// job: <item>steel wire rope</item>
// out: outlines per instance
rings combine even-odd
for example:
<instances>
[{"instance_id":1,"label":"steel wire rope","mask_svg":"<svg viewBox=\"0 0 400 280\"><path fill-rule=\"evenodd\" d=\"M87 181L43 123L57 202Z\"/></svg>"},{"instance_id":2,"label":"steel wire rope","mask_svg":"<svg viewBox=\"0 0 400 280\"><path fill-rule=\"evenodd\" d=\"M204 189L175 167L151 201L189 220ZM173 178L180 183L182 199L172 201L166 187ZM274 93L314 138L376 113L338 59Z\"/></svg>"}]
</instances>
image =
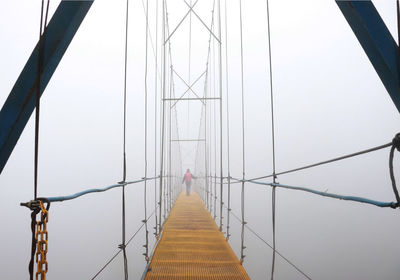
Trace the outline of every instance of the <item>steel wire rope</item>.
<instances>
[{"instance_id":1,"label":"steel wire rope","mask_svg":"<svg viewBox=\"0 0 400 280\"><path fill-rule=\"evenodd\" d=\"M172 207L171 194L172 196L171 190L172 176L171 171L172 173L171 164L172 164L171 159L172 154L171 153L171 128L172 122L171 117L172 117L171 113L172 111L170 105L169 107L169 140L168 167L169 171L168 178L168 191L167 195L168 207L168 216ZM172 93L174 90L174 83L173 66L172 53L171 46L171 42L169 39L168 44L169 68L170 69L169 74L169 79L168 77L169 84L168 89L169 87L169 95L170 99L172 97ZM170 31L169 26L168 9L167 2L165 2L166 4L166 31L169 37Z\"/></svg>"},{"instance_id":2,"label":"steel wire rope","mask_svg":"<svg viewBox=\"0 0 400 280\"><path fill-rule=\"evenodd\" d=\"M396 198L397 203L397 207L399 207L400 205L400 198L399 193L397 189L396 182L394 174L393 162L394 156L394 152L397 148L398 151L400 151L400 133L398 133L394 138L392 141L392 146L390 150L389 159L389 165L390 177L392 185L392 188Z\"/></svg>"},{"instance_id":3,"label":"steel wire rope","mask_svg":"<svg viewBox=\"0 0 400 280\"><path fill-rule=\"evenodd\" d=\"M274 108L273 82L272 61L271 38L270 17L269 4L269 0L266 0L267 15L268 45L269 70L270 99L271 119L271 127L272 149L273 176L273 183L276 183L276 162L275 139L275 131ZM276 188L274 185L272 188L272 221L273 243L273 252L271 270L271 280L273 280L274 276L275 265L276 231Z\"/></svg>"},{"instance_id":4,"label":"steel wire rope","mask_svg":"<svg viewBox=\"0 0 400 280\"><path fill-rule=\"evenodd\" d=\"M228 204L227 209L227 228L226 239L229 240L230 234L230 210L231 212L230 204L231 190L230 181L231 177L230 170L230 124L229 120L230 116L229 111L229 94L228 63L228 26L227 5L227 1L229 0L225 0L225 55L226 71L225 75L226 79L226 109L227 125L226 123L227 129L227 165L228 173L227 182L228 186L227 195Z\"/></svg>"},{"instance_id":5,"label":"steel wire rope","mask_svg":"<svg viewBox=\"0 0 400 280\"><path fill-rule=\"evenodd\" d=\"M376 151L392 146L392 142L385 144L357 152L338 157L324 161L319 162L312 164L296 168L280 172L275 173L276 176L287 174L319 166L346 159L364 154ZM274 176L274 174L268 174L270 175L261 176L248 179L244 180L247 181L252 181L262 179L269 178Z\"/></svg>"},{"instance_id":6,"label":"steel wire rope","mask_svg":"<svg viewBox=\"0 0 400 280\"><path fill-rule=\"evenodd\" d=\"M216 115L216 111L215 102L213 102L213 107L214 111L210 110L210 140L211 146L210 153L210 172L211 178L210 176L211 186L211 199L213 215L214 221L216 218L216 201L217 197L216 190L216 125L216 121L215 117ZM215 97L215 41L210 37L210 85L209 91L211 97ZM213 1L212 18L212 25L210 28L210 35L214 33L215 19L215 0ZM211 175L212 169L211 167L215 167L214 168L214 176ZM213 166L212 165L212 160L214 157L214 162ZM211 129L213 129L215 133L212 133ZM214 140L214 145L212 145L212 140ZM214 178L214 183L212 182Z\"/></svg>"},{"instance_id":7,"label":"steel wire rope","mask_svg":"<svg viewBox=\"0 0 400 280\"><path fill-rule=\"evenodd\" d=\"M148 41L149 29L148 12L149 6L148 0L146 0L146 25L145 30L146 28L145 43L145 70L144 81L145 87L144 94L145 92L144 103L144 178L147 178L147 133L148 119L147 121L148 115L148 87L147 83L148 75ZM145 225L145 245L142 246L146 249L144 255L147 263L149 261L148 254L148 249L149 241L148 236L148 232L147 201L147 179L144 182L144 219L143 221Z\"/></svg>"},{"instance_id":8,"label":"steel wire rope","mask_svg":"<svg viewBox=\"0 0 400 280\"><path fill-rule=\"evenodd\" d=\"M214 135L214 220L216 220L217 216L217 198L218 200L217 191L217 107L215 103L216 102L213 102L214 112L213 117L214 117L213 121ZM213 73L212 77L213 85L213 96L215 99L216 95L215 85L216 83L216 76L215 63L216 65L215 58L215 42L213 39L212 57ZM214 25L211 31L214 32ZM212 8L215 9L215 7Z\"/></svg>"},{"instance_id":9,"label":"steel wire rope","mask_svg":"<svg viewBox=\"0 0 400 280\"><path fill-rule=\"evenodd\" d=\"M157 175L157 95L158 85L157 81L158 75L158 6L159 2L160 1L156 0L156 31L155 64L155 79L154 100L154 177L158 176ZM157 207L157 180L155 180L154 183L154 209L158 208ZM157 211L155 214L155 224L154 231L155 229L154 235L157 236L158 234L158 227L157 229L158 224Z\"/></svg>"},{"instance_id":10,"label":"steel wire rope","mask_svg":"<svg viewBox=\"0 0 400 280\"><path fill-rule=\"evenodd\" d=\"M218 44L219 72L219 105L220 113L219 111L220 128L219 126L220 134L219 132L220 140L220 168L220 226L219 228L222 233L223 223L223 203L224 205L223 198L223 116L223 112L222 103L223 99L222 92L223 88L222 83L223 83L222 72L222 42L221 19L221 0L218 0L218 32L219 40Z\"/></svg>"},{"instance_id":11,"label":"steel wire rope","mask_svg":"<svg viewBox=\"0 0 400 280\"><path fill-rule=\"evenodd\" d=\"M240 262L243 263L245 257L244 252L245 247L244 244L244 228L246 223L245 220L245 209L244 196L245 192L244 188L245 184L244 180L245 178L245 120L244 91L244 74L243 67L244 69L243 62L243 33L242 10L242 2L243 1L239 0L239 5L240 27L240 49L241 57L240 55L241 64L240 62L241 68L241 106L242 128L242 176L243 182L242 180L241 195L241 211L242 219L241 224L242 222L241 235L241 249L240 251L241 255Z\"/></svg>"},{"instance_id":12,"label":"steel wire rope","mask_svg":"<svg viewBox=\"0 0 400 280\"><path fill-rule=\"evenodd\" d=\"M162 61L162 96L161 101L162 107L161 105L162 112L160 115L161 121L160 130L161 128L160 139L160 173L159 196L159 207L160 205L159 214L159 223L158 227L160 233L162 230L162 204L163 190L164 168L164 141L165 133L164 135L165 127L165 103L164 98L165 100L166 72L166 48L163 42ZM165 0L162 0L162 15L163 13L162 20L162 41L165 42L166 35L165 24Z\"/></svg>"},{"instance_id":13,"label":"steel wire rope","mask_svg":"<svg viewBox=\"0 0 400 280\"><path fill-rule=\"evenodd\" d=\"M149 28L149 33L148 33L150 44L151 45L154 58L156 61L157 53L157 35L159 34L156 34L156 47L154 47L154 44L151 31ZM146 17L146 10L144 0L142 0L142 5L145 17L147 18L147 20L149 23L148 25L150 26L150 21L148 15ZM158 76L161 80L160 75L161 77L160 72L157 66L156 67L156 73L158 73L159 75L157 76L156 74L156 80ZM158 9L158 0L156 0L156 5ZM158 23L158 19L156 16L156 26ZM158 16L158 13L157 14Z\"/></svg>"},{"instance_id":14,"label":"steel wire rope","mask_svg":"<svg viewBox=\"0 0 400 280\"><path fill-rule=\"evenodd\" d=\"M33 186L34 200L37 201L38 177L38 172L39 166L38 162L39 154L39 139L40 117L40 107L41 85L41 77L43 70L44 51L45 43L45 35L47 27L47 23L50 0L47 1L45 16L44 13L44 0L42 0L41 5L40 17L39 38L39 42L37 74L37 84L35 98L35 125L34 148L34 175ZM34 261L37 244L36 231L36 215L41 211L38 209L32 209L31 216L31 230L32 234L31 243L31 255L30 261L28 266L28 270L30 275L30 280L33 280L34 268ZM44 28L43 25L43 20L44 22Z\"/></svg>"},{"instance_id":15,"label":"steel wire rope","mask_svg":"<svg viewBox=\"0 0 400 280\"><path fill-rule=\"evenodd\" d=\"M128 275L128 264L126 252L126 242L125 238L126 234L126 230L125 201L125 194L126 172L126 104L127 96L126 92L127 86L127 67L128 45L128 37L129 15L129 0L127 0L126 3L125 28L125 40L124 63L124 78L123 101L123 177L121 182L122 186L122 243L118 246L123 252L124 274L124 279L128 280L129 276Z\"/></svg>"},{"instance_id":16,"label":"steel wire rope","mask_svg":"<svg viewBox=\"0 0 400 280\"><path fill-rule=\"evenodd\" d=\"M209 174L209 170L211 174L211 148L206 144L211 142L211 109L210 112L210 118L209 116L210 121L208 123L207 118L208 114L207 113L207 101L205 101L205 158L205 162L206 172L205 179L206 181L207 207L210 213L212 212L212 184L211 177ZM209 89L209 78L211 70L210 62L211 52L211 34L210 32L208 43L207 59L206 66L206 75L204 85L204 92L206 98L208 95L207 93ZM212 13L211 18L211 28L213 28L214 22L214 9L210 12ZM210 133L207 134L207 126L209 127ZM213 5L214 7L215 0Z\"/></svg>"},{"instance_id":17,"label":"steel wire rope","mask_svg":"<svg viewBox=\"0 0 400 280\"><path fill-rule=\"evenodd\" d=\"M283 259L290 265L294 268L306 278L310 280L311 280L311 277L309 276L291 261L280 253L280 252L275 249L264 239L254 230L247 224L245 226L250 232L271 249L275 251L277 255L278 255ZM232 210L231 212L232 216L237 220L240 222L241 222L241 220Z\"/></svg>"},{"instance_id":18,"label":"steel wire rope","mask_svg":"<svg viewBox=\"0 0 400 280\"><path fill-rule=\"evenodd\" d=\"M192 32L192 10L190 10L189 17L189 46L188 50L189 54L188 61L188 83L190 86L191 74L191 58ZM187 125L187 132L189 136L190 134L190 100L188 100L187 103L188 114ZM192 7L192 0L190 0L190 7Z\"/></svg>"},{"instance_id":19,"label":"steel wire rope","mask_svg":"<svg viewBox=\"0 0 400 280\"><path fill-rule=\"evenodd\" d=\"M92 280L94 280L114 259L121 253L122 249L121 249L115 253L109 260L91 279ZM126 246L128 246L134 238L135 238L142 228L144 228L144 223L142 223L142 224L133 234L128 240L126 243ZM150 218L155 214L158 207L149 215L149 219Z\"/></svg>"}]
</instances>

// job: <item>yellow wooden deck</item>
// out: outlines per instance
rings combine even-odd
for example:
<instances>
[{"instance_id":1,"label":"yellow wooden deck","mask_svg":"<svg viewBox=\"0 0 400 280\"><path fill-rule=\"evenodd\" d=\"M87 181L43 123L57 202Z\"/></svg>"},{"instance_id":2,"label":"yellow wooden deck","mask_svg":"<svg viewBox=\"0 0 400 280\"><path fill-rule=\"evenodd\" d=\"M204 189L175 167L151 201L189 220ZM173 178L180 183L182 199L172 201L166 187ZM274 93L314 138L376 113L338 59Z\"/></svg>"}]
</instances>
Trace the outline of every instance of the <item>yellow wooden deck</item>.
<instances>
[{"instance_id":1,"label":"yellow wooden deck","mask_svg":"<svg viewBox=\"0 0 400 280\"><path fill-rule=\"evenodd\" d=\"M218 279L229 280L250 279L222 233L219 230L216 224L198 195L193 192L187 197L185 193L181 193L176 202L164 226L164 231L160 241L155 251L147 273L145 279L182 280L187 280L191 279L204 280Z\"/></svg>"}]
</instances>

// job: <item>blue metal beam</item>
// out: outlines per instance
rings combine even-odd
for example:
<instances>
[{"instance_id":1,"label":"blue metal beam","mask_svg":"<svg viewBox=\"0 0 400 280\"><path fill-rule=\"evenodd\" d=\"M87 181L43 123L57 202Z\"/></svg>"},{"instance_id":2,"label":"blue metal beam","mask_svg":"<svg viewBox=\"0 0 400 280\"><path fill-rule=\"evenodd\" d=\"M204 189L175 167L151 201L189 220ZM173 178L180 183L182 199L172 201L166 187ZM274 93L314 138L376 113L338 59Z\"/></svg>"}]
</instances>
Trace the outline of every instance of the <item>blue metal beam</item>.
<instances>
[{"instance_id":1,"label":"blue metal beam","mask_svg":"<svg viewBox=\"0 0 400 280\"><path fill-rule=\"evenodd\" d=\"M36 98L34 94L37 88L37 78L39 47L37 44L22 71L0 112L0 173L1 173L35 107ZM40 82L42 94L74 36L80 25L90 8L94 0L78 1L63 1L59 5L48 25L45 34L45 38L43 56L43 71Z\"/></svg>"},{"instance_id":2,"label":"blue metal beam","mask_svg":"<svg viewBox=\"0 0 400 280\"><path fill-rule=\"evenodd\" d=\"M400 112L400 91L399 68L399 52L398 47L390 32L373 4L370 0L366 1L352 0L335 0L346 19L375 69L399 112Z\"/></svg>"}]
</instances>

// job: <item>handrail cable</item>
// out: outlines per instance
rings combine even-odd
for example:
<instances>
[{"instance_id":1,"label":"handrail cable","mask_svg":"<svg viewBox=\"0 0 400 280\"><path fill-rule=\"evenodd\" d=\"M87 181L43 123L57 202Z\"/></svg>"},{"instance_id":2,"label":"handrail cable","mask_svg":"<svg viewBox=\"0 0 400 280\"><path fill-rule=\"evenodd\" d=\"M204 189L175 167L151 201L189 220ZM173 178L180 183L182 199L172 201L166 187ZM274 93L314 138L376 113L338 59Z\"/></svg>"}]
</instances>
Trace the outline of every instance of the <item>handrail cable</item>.
<instances>
[{"instance_id":1,"label":"handrail cable","mask_svg":"<svg viewBox=\"0 0 400 280\"><path fill-rule=\"evenodd\" d=\"M276 254L283 258L286 262L294 268L305 277L310 280L311 280L311 277L310 277L297 266L287 258L281 254L278 250L275 249L264 239L255 231L247 224L244 226L255 236L266 245L270 248L276 252ZM240 223L241 221L241 220L232 210L231 212L232 214L234 218L236 218Z\"/></svg>"},{"instance_id":2,"label":"handrail cable","mask_svg":"<svg viewBox=\"0 0 400 280\"><path fill-rule=\"evenodd\" d=\"M124 184L120 183L115 184L104 188L93 188L70 195L64 196L48 197L44 199L48 200L50 202L61 202L75 199L88 194L100 192L104 192L114 188L125 186L142 182L147 180L154 180L160 177L158 175L157 177L145 178L140 179L138 180L125 182Z\"/></svg>"},{"instance_id":3,"label":"handrail cable","mask_svg":"<svg viewBox=\"0 0 400 280\"><path fill-rule=\"evenodd\" d=\"M352 201L369 204L374 205L380 207L388 207L395 208L399 207L399 203L395 202L385 202L377 201L362 197L354 196L349 196L341 195L325 192L303 187L286 185L284 184L274 183L270 183L255 181L249 181L252 183L262 185L266 185L274 187L279 187L288 189L304 191L322 196L344 200Z\"/></svg>"}]
</instances>

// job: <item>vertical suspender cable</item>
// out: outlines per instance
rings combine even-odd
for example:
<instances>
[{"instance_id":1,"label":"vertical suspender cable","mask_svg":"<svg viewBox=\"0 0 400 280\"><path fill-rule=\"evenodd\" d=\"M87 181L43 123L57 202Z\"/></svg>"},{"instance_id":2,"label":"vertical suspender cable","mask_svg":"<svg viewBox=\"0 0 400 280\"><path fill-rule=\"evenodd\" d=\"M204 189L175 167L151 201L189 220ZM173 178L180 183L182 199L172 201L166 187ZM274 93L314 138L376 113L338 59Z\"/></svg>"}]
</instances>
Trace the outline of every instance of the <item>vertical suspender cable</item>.
<instances>
[{"instance_id":1,"label":"vertical suspender cable","mask_svg":"<svg viewBox=\"0 0 400 280\"><path fill-rule=\"evenodd\" d=\"M275 133L274 110L273 86L272 63L271 39L270 30L270 21L269 6L269 2L270 1L266 0L267 10L267 16L268 38L268 44L269 62L269 66L270 92L271 114L271 129L272 143L273 177L273 182L276 183L276 165L275 142ZM277 187L273 186L272 191L272 219L273 241L273 252L272 261L271 276L271 280L274 278L275 262L275 257L276 253L275 250L276 246L276 242L275 233L276 233L275 226L276 209L275 205L276 201L276 188Z\"/></svg>"},{"instance_id":2,"label":"vertical suspender cable","mask_svg":"<svg viewBox=\"0 0 400 280\"><path fill-rule=\"evenodd\" d=\"M38 57L37 80L37 85L35 99L35 127L34 150L34 200L38 199L37 198L38 180L38 165L39 135L40 113L40 104L41 82L41 76L43 69L44 52L45 42L45 36L47 25L48 12L49 8L50 0L47 1L46 12L44 22L44 29L43 26L44 0L42 0L41 7L40 23L39 34L39 53ZM34 209L31 214L31 229L32 233L31 244L31 257L28 268L30 276L30 280L33 280L34 268L34 261L37 243L36 236L36 216L39 211Z\"/></svg>"},{"instance_id":3,"label":"vertical suspender cable","mask_svg":"<svg viewBox=\"0 0 400 280\"><path fill-rule=\"evenodd\" d=\"M125 43L124 66L124 78L123 109L123 176L122 183L124 184L126 181L126 100L127 78L127 57L128 35L129 9L129 0L126 0L126 11L125 34ZM127 280L128 278L128 268L126 251L125 236L126 229L125 224L126 219L125 218L125 184L122 189L122 243L118 246L123 250L124 266L124 279Z\"/></svg>"},{"instance_id":4,"label":"vertical suspender cable","mask_svg":"<svg viewBox=\"0 0 400 280\"><path fill-rule=\"evenodd\" d=\"M36 97L35 101L36 101L35 108L36 106L35 115L35 128L34 151L34 200L38 199L37 198L37 192L38 170L38 157L39 135L40 111L40 103L41 81L41 76L43 60L43 42L42 37L43 21L44 4L44 0L42 0L41 7L40 27L39 34L39 50L37 76L37 84Z\"/></svg>"},{"instance_id":5,"label":"vertical suspender cable","mask_svg":"<svg viewBox=\"0 0 400 280\"><path fill-rule=\"evenodd\" d=\"M204 145L205 153L204 157L205 163L205 190L206 200L205 202L208 210L210 209L209 206L209 192L208 175L209 177L208 170L208 145L207 121L207 106L208 102L209 101L205 100L204 105L205 110L204 127L204 140L205 138ZM207 92L208 88L207 84L208 76L208 61L207 59L206 68L206 74L204 86L204 95L206 99L208 97Z\"/></svg>"},{"instance_id":6,"label":"vertical suspender cable","mask_svg":"<svg viewBox=\"0 0 400 280\"><path fill-rule=\"evenodd\" d=\"M119 245L119 248L123 250L124 271L124 279L127 280L128 280L128 266L126 250L126 227L125 223L126 219L125 214L125 185L123 185L122 190L122 244Z\"/></svg>"},{"instance_id":7,"label":"vertical suspender cable","mask_svg":"<svg viewBox=\"0 0 400 280\"><path fill-rule=\"evenodd\" d=\"M211 109L208 117L207 106L208 102L206 99L205 104L205 148L206 148L205 152L206 154L205 159L206 171L207 207L210 213L212 212L212 187L211 164L211 146L210 148L211 142ZM211 61L210 63L211 57L211 32L209 35L209 40L206 68L206 75L204 89L205 93L205 97L208 97L208 93L212 94L211 93L211 78L210 80L211 72ZM212 19L211 28L214 24L214 9L215 1L213 1ZM207 126L210 132L207 134ZM209 118L209 123L207 118Z\"/></svg>"},{"instance_id":8,"label":"vertical suspender cable","mask_svg":"<svg viewBox=\"0 0 400 280\"><path fill-rule=\"evenodd\" d=\"M241 241L241 258L240 260L242 264L245 256L244 251L245 248L244 243L244 233L245 227L246 221L245 223L244 206L244 190L245 182L244 184L245 176L245 130L244 107L245 109L244 102L244 85L243 62L243 35L242 12L242 2L243 1L239 0L240 12L240 38L241 60L241 85L242 107L241 111L242 115L242 177L241 200L241 212L242 216Z\"/></svg>"},{"instance_id":9,"label":"vertical suspender cable","mask_svg":"<svg viewBox=\"0 0 400 280\"><path fill-rule=\"evenodd\" d=\"M157 106L158 74L158 5L159 1L157 0L156 1L156 28L155 57L155 80L154 103L154 177L157 177ZM159 235L158 234L158 229L157 206L157 179L155 179L154 182L154 200L155 222L155 228L154 226L155 232L155 236Z\"/></svg>"},{"instance_id":10,"label":"vertical suspender cable","mask_svg":"<svg viewBox=\"0 0 400 280\"><path fill-rule=\"evenodd\" d=\"M162 37L163 53L162 57L163 63L162 61L163 68L162 72L163 78L162 83L163 81L162 90L162 101L161 134L161 138L160 171L160 178L159 201L159 207L160 205L159 214L159 232L161 232L162 228L161 218L162 214L162 206L163 184L163 175L164 169L163 171L164 163L164 141L165 119L165 96L166 76L165 78L166 72L166 54L165 41L166 37L165 30L165 0L163 0L162 17Z\"/></svg>"},{"instance_id":11,"label":"vertical suspender cable","mask_svg":"<svg viewBox=\"0 0 400 280\"><path fill-rule=\"evenodd\" d=\"M229 120L230 116L229 115L229 91L228 84L229 86L228 77L228 43L227 45L228 39L228 32L227 11L227 1L229 0L225 0L225 50L226 72L225 74L226 78L226 106L227 128L227 158L228 180L228 185L227 198L228 202L227 211L227 231L226 236L227 240L229 240L230 234L230 210L231 212L230 203L230 169L230 145Z\"/></svg>"},{"instance_id":12,"label":"vertical suspender cable","mask_svg":"<svg viewBox=\"0 0 400 280\"><path fill-rule=\"evenodd\" d=\"M170 213L172 202L171 204L172 199L171 195L172 183L172 165L171 167L172 162L171 158L172 154L172 150L171 152L172 146L172 137L171 139L172 133L172 111L171 106L167 106L169 107L169 139L168 144L169 142L168 155L169 153L168 160L168 182L169 180L168 189L168 209ZM169 98L172 98L172 86L173 84L172 79L173 75L172 70L172 66L171 64L170 77L169 94Z\"/></svg>"},{"instance_id":13,"label":"vertical suspender cable","mask_svg":"<svg viewBox=\"0 0 400 280\"><path fill-rule=\"evenodd\" d=\"M213 202L214 202L213 206L214 220L216 219L216 207L217 207L216 203L217 199L216 186L216 153L216 105L214 100L213 105L213 118L209 120L212 121L214 133L213 132L214 142L213 148L214 156L214 182L213 187L214 185L213 194ZM212 91L212 95L214 98L216 93L215 86L215 80L216 76L215 72L215 42L213 38L212 43L212 50L211 48L212 54L212 58L211 56L212 62L212 74L211 78L212 83L210 83L210 94ZM214 32L214 26L215 4L215 0L213 1L212 18L213 16L212 22L211 31Z\"/></svg>"},{"instance_id":14,"label":"vertical suspender cable","mask_svg":"<svg viewBox=\"0 0 400 280\"><path fill-rule=\"evenodd\" d=\"M192 28L192 11L190 11L189 16L189 48L188 53L189 51L188 66L188 83L190 86L191 78L191 54ZM188 108L187 106L188 111L187 124L187 132L190 137L190 100L188 100L187 102ZM192 7L192 0L190 0L190 7Z\"/></svg>"},{"instance_id":15,"label":"vertical suspender cable","mask_svg":"<svg viewBox=\"0 0 400 280\"><path fill-rule=\"evenodd\" d=\"M145 109L144 116L144 179L145 177L144 186L144 218L143 222L145 223L145 238L146 244L144 245L145 251L144 255L147 262L149 261L148 252L148 236L147 213L147 127L148 95L147 81L148 69L148 42L149 24L148 15L149 17L148 8L148 0L146 2L146 25L145 48L145 77L144 81L145 85L145 96L144 105Z\"/></svg>"},{"instance_id":16,"label":"vertical suspender cable","mask_svg":"<svg viewBox=\"0 0 400 280\"><path fill-rule=\"evenodd\" d=\"M218 25L219 41L220 39L219 46L219 85L220 117L219 115L220 121L220 231L222 231L223 223L223 135L222 104L222 45L221 18L221 0L218 0L218 18L219 22Z\"/></svg>"}]
</instances>

